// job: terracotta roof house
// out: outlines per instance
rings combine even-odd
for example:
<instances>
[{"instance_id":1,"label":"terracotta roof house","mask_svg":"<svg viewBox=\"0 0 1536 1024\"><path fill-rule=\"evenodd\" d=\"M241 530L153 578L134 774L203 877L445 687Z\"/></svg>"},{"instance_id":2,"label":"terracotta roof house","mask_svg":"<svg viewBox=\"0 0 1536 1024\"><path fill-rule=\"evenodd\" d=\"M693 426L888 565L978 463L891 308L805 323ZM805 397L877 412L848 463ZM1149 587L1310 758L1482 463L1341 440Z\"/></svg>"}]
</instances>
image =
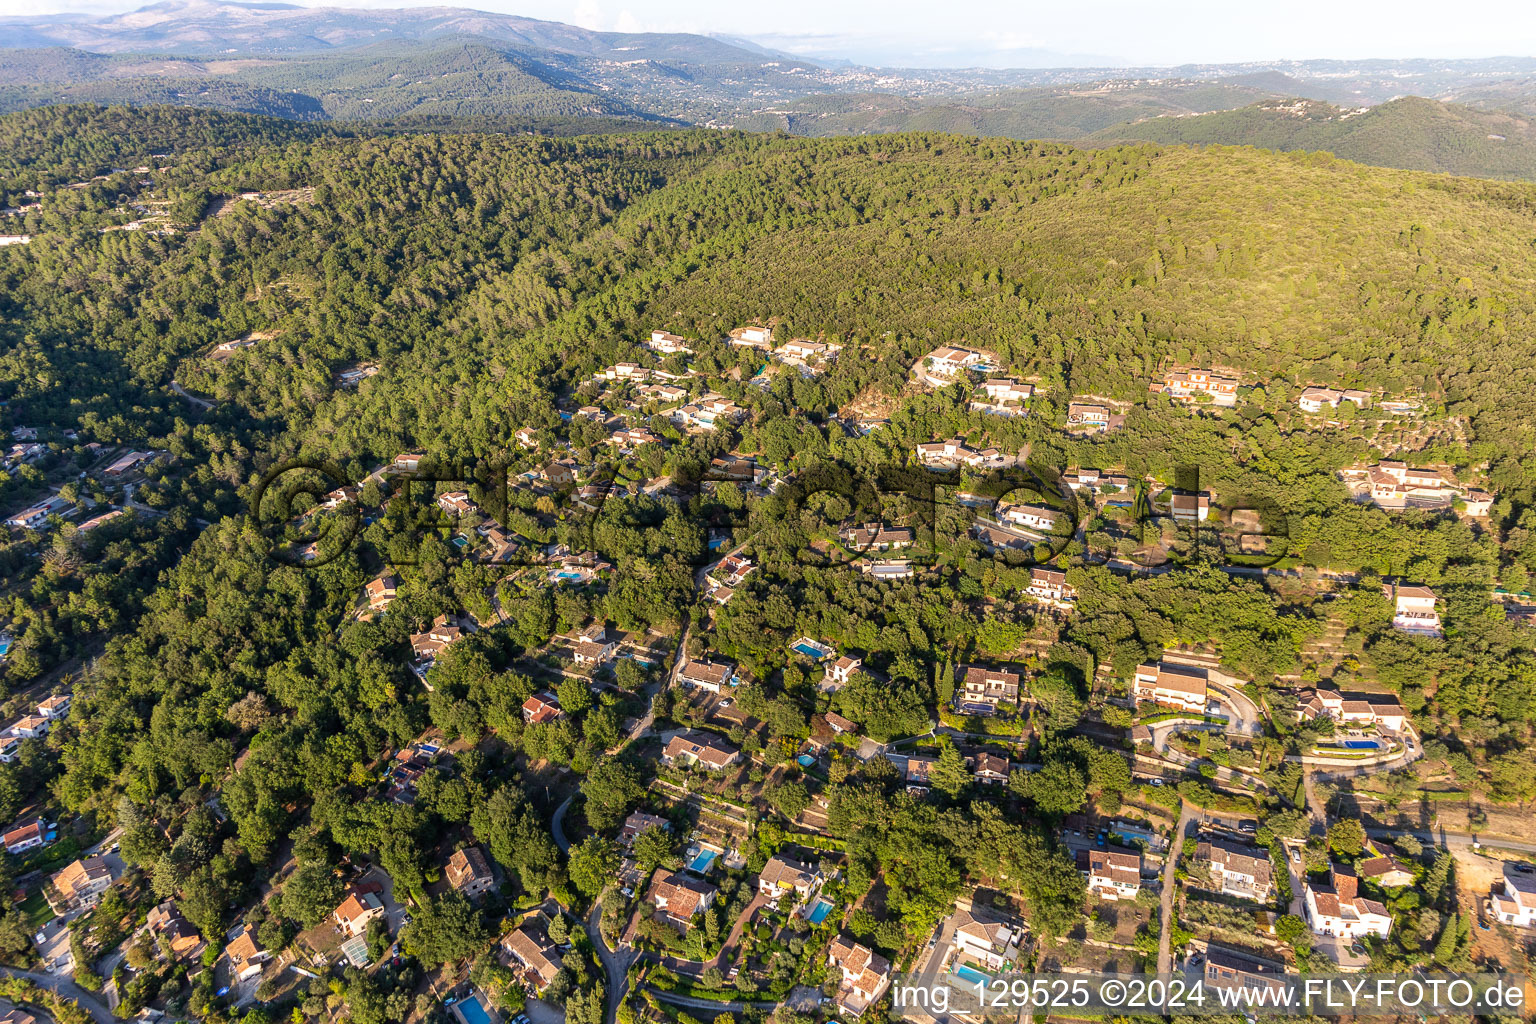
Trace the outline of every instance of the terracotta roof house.
<instances>
[{"instance_id":1,"label":"terracotta roof house","mask_svg":"<svg viewBox=\"0 0 1536 1024\"><path fill-rule=\"evenodd\" d=\"M4 833L3 840L7 852L11 854L20 854L44 844L46 833L41 819L35 819L29 823L13 827Z\"/></svg>"},{"instance_id":2,"label":"terracotta roof house","mask_svg":"<svg viewBox=\"0 0 1536 1024\"><path fill-rule=\"evenodd\" d=\"M1093 849L1088 852L1089 868L1088 876L1089 890L1097 894L1101 899L1112 900L1135 897L1140 888L1140 855L1137 851L1112 849Z\"/></svg>"},{"instance_id":3,"label":"terracotta roof house","mask_svg":"<svg viewBox=\"0 0 1536 1024\"><path fill-rule=\"evenodd\" d=\"M95 905L112 883L111 869L103 858L97 856L75 861L51 877L49 885L44 890L49 905L59 914L72 910Z\"/></svg>"},{"instance_id":4,"label":"terracotta roof house","mask_svg":"<svg viewBox=\"0 0 1536 1024\"><path fill-rule=\"evenodd\" d=\"M227 944L224 952L230 961L233 972L238 980L244 980L261 972L261 964L271 958L271 953L260 948L256 943L252 929L247 927L234 939Z\"/></svg>"},{"instance_id":5,"label":"terracotta roof house","mask_svg":"<svg viewBox=\"0 0 1536 1024\"><path fill-rule=\"evenodd\" d=\"M637 810L631 813L624 822L617 840L620 845L627 849L632 847L635 841L641 833L650 828L659 828L665 831L671 831L671 825L668 820L656 815Z\"/></svg>"},{"instance_id":6,"label":"terracotta roof house","mask_svg":"<svg viewBox=\"0 0 1536 1024\"><path fill-rule=\"evenodd\" d=\"M440 652L463 635L463 631L449 615L443 614L437 617L425 633L413 634L410 638L413 652L418 660L426 661L435 659Z\"/></svg>"},{"instance_id":7,"label":"terracotta roof house","mask_svg":"<svg viewBox=\"0 0 1536 1024\"><path fill-rule=\"evenodd\" d=\"M179 958L189 955L202 946L201 936L182 915L174 902L168 900L154 907L147 916L147 927L168 945L172 956Z\"/></svg>"},{"instance_id":8,"label":"terracotta roof house","mask_svg":"<svg viewBox=\"0 0 1536 1024\"><path fill-rule=\"evenodd\" d=\"M555 695L545 692L530 696L522 706L522 711L525 722L529 724L543 724L551 722L560 717L563 712Z\"/></svg>"},{"instance_id":9,"label":"terracotta roof house","mask_svg":"<svg viewBox=\"0 0 1536 1024\"><path fill-rule=\"evenodd\" d=\"M988 715L993 714L1001 707L1012 707L1017 705L1020 689L1020 675L1016 672L979 666L965 666L960 687L956 692L954 700L958 709L967 713Z\"/></svg>"},{"instance_id":10,"label":"terracotta roof house","mask_svg":"<svg viewBox=\"0 0 1536 1024\"><path fill-rule=\"evenodd\" d=\"M71 705L72 697L69 693L50 696L37 706L38 714L44 718L52 720L61 719L67 715Z\"/></svg>"},{"instance_id":11,"label":"terracotta roof house","mask_svg":"<svg viewBox=\"0 0 1536 1024\"><path fill-rule=\"evenodd\" d=\"M651 884L647 899L657 907L658 912L676 927L686 931L695 915L709 908L716 896L717 889L702 880L684 874L667 871L658 871Z\"/></svg>"},{"instance_id":12,"label":"terracotta roof house","mask_svg":"<svg viewBox=\"0 0 1536 1024\"><path fill-rule=\"evenodd\" d=\"M1196 860L1209 866L1213 882L1220 892L1261 902L1267 901L1273 892L1272 865L1268 852L1257 847L1220 838L1211 838L1196 844Z\"/></svg>"},{"instance_id":13,"label":"terracotta roof house","mask_svg":"<svg viewBox=\"0 0 1536 1024\"><path fill-rule=\"evenodd\" d=\"M711 660L690 661L678 673L678 681L684 685L714 693L720 693L725 688L733 684L734 678L734 666L727 662L718 662Z\"/></svg>"},{"instance_id":14,"label":"terracotta roof house","mask_svg":"<svg viewBox=\"0 0 1536 1024\"><path fill-rule=\"evenodd\" d=\"M484 855L477 846L469 846L455 852L449 859L445 874L450 885L471 900L478 899L494 887L493 873Z\"/></svg>"},{"instance_id":15,"label":"terracotta roof house","mask_svg":"<svg viewBox=\"0 0 1536 1024\"><path fill-rule=\"evenodd\" d=\"M714 734L702 733L681 733L673 737L663 750L662 761L667 764L698 765L713 771L722 770L740 760L740 753Z\"/></svg>"},{"instance_id":16,"label":"terracotta roof house","mask_svg":"<svg viewBox=\"0 0 1536 1024\"><path fill-rule=\"evenodd\" d=\"M1027 933L1022 924L1012 920L993 908L976 904L970 897L963 897L956 902L956 910L950 919L955 945L962 957L968 957L985 971L1002 971L1006 965L1017 961Z\"/></svg>"},{"instance_id":17,"label":"terracotta roof house","mask_svg":"<svg viewBox=\"0 0 1536 1024\"><path fill-rule=\"evenodd\" d=\"M759 876L759 891L770 900L776 900L793 890L803 897L808 895L821 879L820 870L815 866L794 860L777 853L766 862Z\"/></svg>"},{"instance_id":18,"label":"terracotta roof house","mask_svg":"<svg viewBox=\"0 0 1536 1024\"><path fill-rule=\"evenodd\" d=\"M501 945L507 959L522 967L525 983L535 992L540 992L552 982L561 967L561 955L559 949L547 936L547 920L541 912L523 921L521 925L503 938Z\"/></svg>"},{"instance_id":19,"label":"terracotta roof house","mask_svg":"<svg viewBox=\"0 0 1536 1024\"><path fill-rule=\"evenodd\" d=\"M843 655L826 668L825 675L817 688L826 691L835 691L848 683L856 672L860 671L863 662L859 658Z\"/></svg>"},{"instance_id":20,"label":"terracotta roof house","mask_svg":"<svg viewBox=\"0 0 1536 1024\"><path fill-rule=\"evenodd\" d=\"M858 724L833 711L827 711L824 716L828 726L837 733L850 735L856 733L859 728Z\"/></svg>"},{"instance_id":21,"label":"terracotta roof house","mask_svg":"<svg viewBox=\"0 0 1536 1024\"><path fill-rule=\"evenodd\" d=\"M1204 714L1208 703L1207 673L1204 669L1164 662L1137 666L1132 691L1136 704L1152 703L1167 706L1197 714Z\"/></svg>"},{"instance_id":22,"label":"terracotta roof house","mask_svg":"<svg viewBox=\"0 0 1536 1024\"><path fill-rule=\"evenodd\" d=\"M1358 878L1334 865L1331 869L1331 885L1322 885L1309 882L1305 885L1304 906L1307 922L1315 934L1348 938L1356 938L1366 934L1374 934L1384 938L1389 934L1392 922L1390 914L1382 904L1358 895Z\"/></svg>"},{"instance_id":23,"label":"terracotta roof house","mask_svg":"<svg viewBox=\"0 0 1536 1024\"><path fill-rule=\"evenodd\" d=\"M397 595L397 579L392 575L387 574L368 582L365 586L365 590L370 610L375 611L384 611Z\"/></svg>"},{"instance_id":24,"label":"terracotta roof house","mask_svg":"<svg viewBox=\"0 0 1536 1024\"><path fill-rule=\"evenodd\" d=\"M991 785L1007 785L1010 773L1010 763L1006 757L984 752L975 756L973 766L974 775L979 783Z\"/></svg>"},{"instance_id":25,"label":"terracotta roof house","mask_svg":"<svg viewBox=\"0 0 1536 1024\"><path fill-rule=\"evenodd\" d=\"M857 1018L871 1005L878 1001L888 988L891 980L891 965L888 960L861 944L839 935L828 948L828 966L840 970L841 978L835 1000L838 1007L849 1016Z\"/></svg>"},{"instance_id":26,"label":"terracotta roof house","mask_svg":"<svg viewBox=\"0 0 1536 1024\"><path fill-rule=\"evenodd\" d=\"M1496 888L1490 897L1489 906L1492 913L1502 923L1525 928L1536 926L1536 877L1526 873L1518 873L1505 869L1501 888Z\"/></svg>"},{"instance_id":27,"label":"terracotta roof house","mask_svg":"<svg viewBox=\"0 0 1536 1024\"><path fill-rule=\"evenodd\" d=\"M1402 888L1413 884L1415 876L1411 870L1391 856L1378 856L1360 861L1355 866L1358 876L1384 889Z\"/></svg>"},{"instance_id":28,"label":"terracotta roof house","mask_svg":"<svg viewBox=\"0 0 1536 1024\"><path fill-rule=\"evenodd\" d=\"M384 914L384 906L376 885L354 887L332 916L338 930L346 937L355 938L364 935L370 922Z\"/></svg>"}]
</instances>

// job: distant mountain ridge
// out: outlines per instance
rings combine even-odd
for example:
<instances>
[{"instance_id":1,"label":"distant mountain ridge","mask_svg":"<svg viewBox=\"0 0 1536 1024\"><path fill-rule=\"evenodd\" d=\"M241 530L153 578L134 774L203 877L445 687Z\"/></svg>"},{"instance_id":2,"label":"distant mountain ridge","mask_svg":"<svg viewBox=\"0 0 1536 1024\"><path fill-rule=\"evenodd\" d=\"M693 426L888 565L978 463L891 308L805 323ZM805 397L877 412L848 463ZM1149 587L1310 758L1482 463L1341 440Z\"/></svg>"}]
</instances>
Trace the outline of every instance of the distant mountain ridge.
<instances>
[{"instance_id":1,"label":"distant mountain ridge","mask_svg":"<svg viewBox=\"0 0 1536 1024\"><path fill-rule=\"evenodd\" d=\"M1311 99L1268 100L1238 109L1187 116L1158 117L1103 129L1079 141L1108 144L1141 140L1167 143L1245 145L1278 150L1325 150L1345 159L1380 166L1506 179L1536 180L1536 122L1529 118L1417 97L1409 97L1368 108L1347 109Z\"/></svg>"},{"instance_id":2,"label":"distant mountain ridge","mask_svg":"<svg viewBox=\"0 0 1536 1024\"><path fill-rule=\"evenodd\" d=\"M198 106L307 121L385 122L447 130L541 131L565 134L693 125L813 136L920 131L1094 143L1125 140L1328 150L1366 164L1536 181L1536 152L1525 116L1536 116L1536 59L1283 61L1111 69L868 68L846 62L805 60L740 38L691 34L599 32L560 23L453 7L368 10L225 0L164 0L136 11L104 17L69 15L0 18L0 112L66 103Z\"/></svg>"},{"instance_id":3,"label":"distant mountain ridge","mask_svg":"<svg viewBox=\"0 0 1536 1024\"><path fill-rule=\"evenodd\" d=\"M471 35L553 52L616 60L671 59L705 63L731 63L762 60L764 55L702 35L598 32L561 23L454 7L383 9L326 8L226 0L164 0L129 13L96 18L48 16L0 18L0 32L7 47L63 46L103 53L218 54L303 54L360 46L387 40L428 40L446 36Z\"/></svg>"}]
</instances>

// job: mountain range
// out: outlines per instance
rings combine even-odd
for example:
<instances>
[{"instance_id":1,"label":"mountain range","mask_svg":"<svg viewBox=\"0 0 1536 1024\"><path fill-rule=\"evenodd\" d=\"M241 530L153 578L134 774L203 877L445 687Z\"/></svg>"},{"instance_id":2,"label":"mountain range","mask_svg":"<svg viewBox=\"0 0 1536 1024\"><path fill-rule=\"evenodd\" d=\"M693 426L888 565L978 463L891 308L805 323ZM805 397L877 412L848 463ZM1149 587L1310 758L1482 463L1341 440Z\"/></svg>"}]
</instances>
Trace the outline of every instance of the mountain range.
<instances>
[{"instance_id":1,"label":"mountain range","mask_svg":"<svg viewBox=\"0 0 1536 1024\"><path fill-rule=\"evenodd\" d=\"M309 121L359 121L567 133L693 126L822 135L928 130L1093 144L1136 140L1172 144L1229 144L1281 149L1323 149L1362 163L1490 177L1536 180L1536 144L1529 119L1536 115L1536 59L1315 61L1190 65L1177 68L940 69L876 68L796 57L740 38L685 34L599 32L560 23L451 7L367 10L205 0L167 0L129 13L100 17L58 15L0 18L0 112L64 102L195 105Z\"/></svg>"}]
</instances>

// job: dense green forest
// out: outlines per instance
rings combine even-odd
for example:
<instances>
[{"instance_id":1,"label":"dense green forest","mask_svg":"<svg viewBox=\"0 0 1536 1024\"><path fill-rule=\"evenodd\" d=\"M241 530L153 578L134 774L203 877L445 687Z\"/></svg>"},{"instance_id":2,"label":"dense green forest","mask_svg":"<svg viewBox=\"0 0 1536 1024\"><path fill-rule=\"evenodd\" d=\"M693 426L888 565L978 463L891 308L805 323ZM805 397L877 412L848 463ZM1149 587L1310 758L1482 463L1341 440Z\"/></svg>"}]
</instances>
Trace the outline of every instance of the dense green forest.
<instances>
[{"instance_id":1,"label":"dense green forest","mask_svg":"<svg viewBox=\"0 0 1536 1024\"><path fill-rule=\"evenodd\" d=\"M927 134L813 140L722 132L628 132L581 138L399 132L352 137L311 125L185 109L67 107L0 116L0 140L35 140L0 168L0 197L45 185L35 207L12 218L34 241L0 250L0 392L7 424L172 453L137 492L146 507L171 513L77 550L61 532L44 571L18 545L3 562L20 649L5 671L17 690L69 656L103 650L75 684L75 710L28 773L0 770L15 802L48 791L68 809L124 825L123 853L205 930L221 929L292 849L300 867L276 903L281 916L308 925L342 856L373 854L403 890L422 893L449 830L469 830L527 893L584 891L591 876L553 850L540 761L576 769L591 830L611 829L654 766L611 755L636 688L560 687L571 713L552 725L524 726L519 706L549 675L542 651L554 633L597 620L674 639L705 611L693 583L713 516L734 517L762 568L720 614L711 642L755 678L741 693L772 764L788 761L823 699L784 643L806 634L861 651L889 684L850 684L835 706L880 737L920 732L966 658L1010 656L1029 635L1048 754L1063 760L1098 667L1120 676L1173 643L1210 644L1262 694L1292 673L1328 615L1344 615L1361 640L1352 668L1399 691L1424 730L1466 757L1500 800L1535 796L1536 653L1530 632L1489 605L1490 586L1524 587L1536 566L1536 187L1369 168L1323 155L1139 145L1097 149ZM1013 602L1026 571L962 538L941 540L932 578L887 586L800 557L836 509L720 489L687 499L615 498L589 518L527 495L509 517L532 536L603 554L614 570L581 592L464 561L431 536L404 569L398 607L377 622L353 617L358 595L415 523L409 499L390 499L353 550L311 571L277 562L245 513L261 474L290 457L330 461L355 482L400 451L538 465L512 441L521 427L568 441L581 462L609 462L590 427L559 414L589 397L582 383L661 326L698 340L691 390L715 387L748 409L743 423L634 458L648 477L696 478L713 455L740 450L788 475L824 467L870 475L906 464L914 444L962 433L1056 466L1116 466L1166 479L1192 465L1217 493L1247 492L1285 510L1295 560L1361 575L1340 597L1232 579L1211 565L1131 577L1062 553L1081 602L1065 624ZM1071 809L1028 787L915 802L876 765L827 786L832 832L848 840L853 885L891 877L889 952L925 932L968 875L998 879L1036 909L1035 928L1057 932L1080 911L1081 881L1038 822ZM1482 479L1499 497L1485 526L1445 513L1391 514L1349 501L1335 471L1379 454L1359 434L1310 428L1294 412L1295 392L1312 382L1418 397L1453 430L1413 456ZM980 346L1041 386L1028 418L985 423L959 388L914 394L907 368L943 342ZM376 760L431 724L449 739L494 740L409 807L378 798ZM760 361L718 342L728 328L771 320L781 335L841 342L845 353L823 377L780 374L763 390L741 381ZM1146 394L1155 371L1172 364L1229 367L1244 383L1231 415L1204 415ZM1448 635L1437 641L1394 634L1378 578L1402 574L1441 592ZM445 612L491 618L491 594L505 614L433 666L429 693L407 667L409 635ZM1093 439L1064 433L1067 399L1084 394L1127 403L1125 428ZM863 437L843 423L856 398L890 403L889 426ZM161 204L173 233L118 231L131 204ZM202 801L215 788L231 821L220 845ZM167 153L164 172L108 173L151 152ZM380 369L355 389L337 385L337 372L363 361ZM167 389L173 379L212 400L204 413ZM214 345L260 334L229 360L207 358ZM424 920L451 920L452 904L433 900ZM108 178L79 190L53 186L98 173Z\"/></svg>"}]
</instances>

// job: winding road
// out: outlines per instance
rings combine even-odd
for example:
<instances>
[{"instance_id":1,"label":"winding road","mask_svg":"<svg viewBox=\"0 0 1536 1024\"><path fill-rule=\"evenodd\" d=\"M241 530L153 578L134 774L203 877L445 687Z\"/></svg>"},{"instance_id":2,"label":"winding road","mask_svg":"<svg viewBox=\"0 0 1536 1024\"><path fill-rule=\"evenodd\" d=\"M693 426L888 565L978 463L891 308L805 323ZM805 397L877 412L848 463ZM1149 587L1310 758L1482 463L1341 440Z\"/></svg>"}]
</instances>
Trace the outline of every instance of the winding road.
<instances>
[{"instance_id":1,"label":"winding road","mask_svg":"<svg viewBox=\"0 0 1536 1024\"><path fill-rule=\"evenodd\" d=\"M78 1004L90 1014L96 1024L121 1024L106 1006L99 1002L97 996L76 984L70 975L55 975L0 966L0 971L7 976L28 979L41 987Z\"/></svg>"}]
</instances>

